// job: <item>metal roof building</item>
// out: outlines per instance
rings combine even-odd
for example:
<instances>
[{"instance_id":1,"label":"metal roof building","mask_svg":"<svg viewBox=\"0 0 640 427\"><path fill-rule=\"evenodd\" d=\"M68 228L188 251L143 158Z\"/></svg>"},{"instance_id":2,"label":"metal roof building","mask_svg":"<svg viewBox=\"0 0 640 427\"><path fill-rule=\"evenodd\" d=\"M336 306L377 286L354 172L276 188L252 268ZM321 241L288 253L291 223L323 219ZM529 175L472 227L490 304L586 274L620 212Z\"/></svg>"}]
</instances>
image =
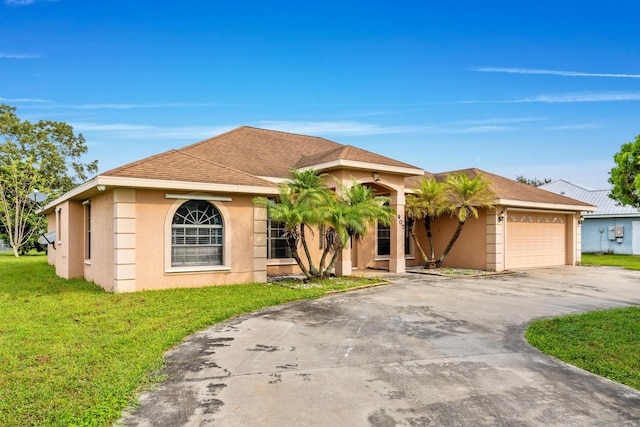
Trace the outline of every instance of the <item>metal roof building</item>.
<instances>
[{"instance_id":1,"label":"metal roof building","mask_svg":"<svg viewBox=\"0 0 640 427\"><path fill-rule=\"evenodd\" d=\"M539 188L579 200L598 207L596 211L583 213L584 221L582 228L582 252L627 254L640 255L640 210L629 206L624 206L609 197L610 190L597 190L561 179L541 186Z\"/></svg>"}]
</instances>

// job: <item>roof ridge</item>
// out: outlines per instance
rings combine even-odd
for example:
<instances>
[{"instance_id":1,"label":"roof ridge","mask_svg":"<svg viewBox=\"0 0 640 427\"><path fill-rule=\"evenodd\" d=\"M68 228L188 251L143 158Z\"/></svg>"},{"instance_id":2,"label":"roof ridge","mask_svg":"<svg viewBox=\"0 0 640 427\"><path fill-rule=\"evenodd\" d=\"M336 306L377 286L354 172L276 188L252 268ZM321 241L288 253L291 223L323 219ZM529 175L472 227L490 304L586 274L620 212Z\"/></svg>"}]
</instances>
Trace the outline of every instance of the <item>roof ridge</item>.
<instances>
[{"instance_id":1,"label":"roof ridge","mask_svg":"<svg viewBox=\"0 0 640 427\"><path fill-rule=\"evenodd\" d=\"M351 145L345 145L342 149L341 156L339 157L343 158L347 158L351 151L356 151L351 149L355 148Z\"/></svg>"},{"instance_id":2,"label":"roof ridge","mask_svg":"<svg viewBox=\"0 0 640 427\"><path fill-rule=\"evenodd\" d=\"M592 191L597 191L599 190L580 184L579 184L573 181L562 178L559 179L551 182L549 184L560 181L564 182L589 192Z\"/></svg>"},{"instance_id":3,"label":"roof ridge","mask_svg":"<svg viewBox=\"0 0 640 427\"><path fill-rule=\"evenodd\" d=\"M188 145L175 150L180 152L182 151L186 151L187 149L191 149L198 146L211 141L240 131L245 128L248 128L248 126L242 126L235 128L222 133Z\"/></svg>"}]
</instances>

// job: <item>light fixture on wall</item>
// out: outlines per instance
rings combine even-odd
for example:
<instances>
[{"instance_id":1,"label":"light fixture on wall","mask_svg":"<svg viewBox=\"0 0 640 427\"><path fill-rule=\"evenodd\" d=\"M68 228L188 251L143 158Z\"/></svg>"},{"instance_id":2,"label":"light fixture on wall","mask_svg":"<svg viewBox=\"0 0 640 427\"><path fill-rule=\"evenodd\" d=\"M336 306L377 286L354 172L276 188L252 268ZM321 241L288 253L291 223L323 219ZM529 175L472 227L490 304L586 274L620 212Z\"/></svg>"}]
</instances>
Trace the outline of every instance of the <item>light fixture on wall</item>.
<instances>
[{"instance_id":1,"label":"light fixture on wall","mask_svg":"<svg viewBox=\"0 0 640 427\"><path fill-rule=\"evenodd\" d=\"M372 175L374 182L379 182L380 180L380 178L378 172L374 172L376 171L372 172Z\"/></svg>"},{"instance_id":2,"label":"light fixture on wall","mask_svg":"<svg viewBox=\"0 0 640 427\"><path fill-rule=\"evenodd\" d=\"M106 185L101 184L97 185L97 187L98 191L102 191L101 192L105 190L106 189Z\"/></svg>"},{"instance_id":3,"label":"light fixture on wall","mask_svg":"<svg viewBox=\"0 0 640 427\"><path fill-rule=\"evenodd\" d=\"M584 220L584 216L580 215L578 218L578 224L581 225L583 224Z\"/></svg>"},{"instance_id":4,"label":"light fixture on wall","mask_svg":"<svg viewBox=\"0 0 640 427\"><path fill-rule=\"evenodd\" d=\"M503 222L505 218L506 217L505 212L503 209L498 216L498 222Z\"/></svg>"}]
</instances>

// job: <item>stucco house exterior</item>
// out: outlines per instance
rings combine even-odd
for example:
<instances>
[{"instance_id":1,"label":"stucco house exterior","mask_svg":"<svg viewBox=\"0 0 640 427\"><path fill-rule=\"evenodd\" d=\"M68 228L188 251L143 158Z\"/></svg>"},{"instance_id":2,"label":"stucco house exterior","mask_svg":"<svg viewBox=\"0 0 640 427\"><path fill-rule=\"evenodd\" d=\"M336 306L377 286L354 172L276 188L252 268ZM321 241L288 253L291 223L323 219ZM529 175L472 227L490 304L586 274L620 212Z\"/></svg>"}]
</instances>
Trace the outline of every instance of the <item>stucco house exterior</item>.
<instances>
[{"instance_id":1,"label":"stucco house exterior","mask_svg":"<svg viewBox=\"0 0 640 427\"><path fill-rule=\"evenodd\" d=\"M621 205L609 197L610 190L597 190L566 180L561 179L545 184L540 188L597 206L597 211L583 213L584 221L582 225L582 252L589 253L607 253L633 255L640 255L640 210L629 206Z\"/></svg>"},{"instance_id":2,"label":"stucco house exterior","mask_svg":"<svg viewBox=\"0 0 640 427\"><path fill-rule=\"evenodd\" d=\"M351 248L343 250L336 266L336 274L346 275L366 269L383 269L396 273L421 263L405 227L404 213L405 197L421 177L445 178L446 174L431 175L420 168L352 146L347 146L322 138L255 128L245 126L177 150L172 150L102 173L48 204L42 210L48 216L49 236L55 236L55 249L48 252L49 261L60 277L83 277L110 291L117 292L255 282L265 282L268 275L298 273L298 267L288 254L279 224L269 221L265 209L252 203L255 196L277 196L277 184L287 177L291 168L317 170L328 174L330 187L337 187L337 181L347 185L354 180L375 189L377 194L388 196L397 217L389 227L379 226ZM492 181L496 209L481 210L479 220L470 220L445 264L452 266L500 271L517 268L552 265L576 264L580 259L580 212L594 209L590 205L475 169L461 171L471 176L482 173ZM457 225L452 218L442 217L434 225L434 241L441 251ZM313 233L312 250L320 252L323 244L320 233ZM426 247L424 228L419 223L415 229Z\"/></svg>"}]
</instances>

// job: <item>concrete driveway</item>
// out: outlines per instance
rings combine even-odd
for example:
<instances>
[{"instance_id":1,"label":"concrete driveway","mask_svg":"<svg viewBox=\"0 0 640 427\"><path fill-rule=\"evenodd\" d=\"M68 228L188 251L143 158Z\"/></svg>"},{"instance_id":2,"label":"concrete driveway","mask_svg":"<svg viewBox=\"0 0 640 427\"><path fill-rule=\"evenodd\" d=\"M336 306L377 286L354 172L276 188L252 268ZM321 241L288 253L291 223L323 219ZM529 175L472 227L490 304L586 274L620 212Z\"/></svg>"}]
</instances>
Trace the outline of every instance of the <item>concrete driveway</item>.
<instances>
[{"instance_id":1,"label":"concrete driveway","mask_svg":"<svg viewBox=\"0 0 640 427\"><path fill-rule=\"evenodd\" d=\"M479 426L609 426L640 425L640 393L548 357L528 345L522 336L527 323L538 318L640 304L640 273L607 267L558 267L480 278L443 278L414 274L391 276L395 284L275 308L244 316L194 335L168 355L170 379L142 397L139 409L121 420L126 426Z\"/></svg>"}]
</instances>

